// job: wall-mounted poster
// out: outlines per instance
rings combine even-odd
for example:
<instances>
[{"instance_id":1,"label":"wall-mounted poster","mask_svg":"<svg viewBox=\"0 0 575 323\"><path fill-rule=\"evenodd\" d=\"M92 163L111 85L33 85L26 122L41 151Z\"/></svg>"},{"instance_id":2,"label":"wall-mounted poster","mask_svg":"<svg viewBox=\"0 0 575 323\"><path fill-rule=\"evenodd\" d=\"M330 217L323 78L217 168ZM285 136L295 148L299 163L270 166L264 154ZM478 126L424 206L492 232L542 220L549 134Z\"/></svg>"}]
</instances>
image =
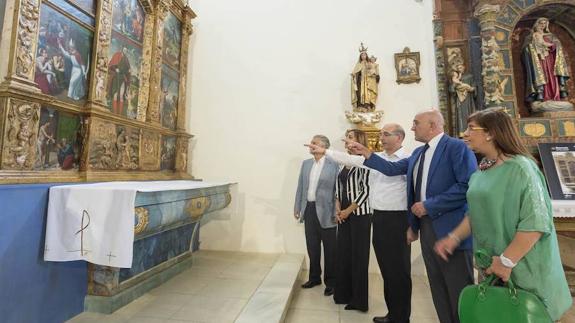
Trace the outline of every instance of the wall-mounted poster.
<instances>
[{"instance_id":1,"label":"wall-mounted poster","mask_svg":"<svg viewBox=\"0 0 575 323\"><path fill-rule=\"evenodd\" d=\"M172 129L176 128L177 111L179 92L179 82L178 73L174 72L171 68L164 65L162 69L161 87L160 114L161 122L163 126Z\"/></svg>"},{"instance_id":2,"label":"wall-mounted poster","mask_svg":"<svg viewBox=\"0 0 575 323\"><path fill-rule=\"evenodd\" d=\"M175 168L176 142L176 138L172 136L162 136L161 151L161 170L174 170Z\"/></svg>"},{"instance_id":3,"label":"wall-mounted poster","mask_svg":"<svg viewBox=\"0 0 575 323\"><path fill-rule=\"evenodd\" d=\"M67 170L79 168L79 160L82 148L82 120L80 116L59 111L49 107L42 107L41 111L38 134L36 145L36 161L33 167L37 170Z\"/></svg>"},{"instance_id":4,"label":"wall-mounted poster","mask_svg":"<svg viewBox=\"0 0 575 323\"><path fill-rule=\"evenodd\" d=\"M180 57L181 46L182 32L181 22L170 12L167 16L164 23L163 49L163 57L164 63L166 63L178 70L180 63L179 61Z\"/></svg>"},{"instance_id":5,"label":"wall-mounted poster","mask_svg":"<svg viewBox=\"0 0 575 323\"><path fill-rule=\"evenodd\" d=\"M131 119L135 119L137 115L138 98L140 82L140 74L142 58L142 50L140 46L132 41L128 38L116 32L113 32L109 54L107 88L107 102L113 113L124 115Z\"/></svg>"},{"instance_id":6,"label":"wall-mounted poster","mask_svg":"<svg viewBox=\"0 0 575 323\"><path fill-rule=\"evenodd\" d=\"M113 15L112 19L113 23L113 29L139 43L142 43L143 39L143 32L145 20L145 16L143 8L137 0L114 0L113 5Z\"/></svg>"},{"instance_id":7,"label":"wall-mounted poster","mask_svg":"<svg viewBox=\"0 0 575 323\"><path fill-rule=\"evenodd\" d=\"M34 80L42 93L51 95L61 100L79 104L84 104L89 87L88 80L92 47L93 33L88 27L57 11L47 4L42 4L41 11L36 63Z\"/></svg>"},{"instance_id":8,"label":"wall-mounted poster","mask_svg":"<svg viewBox=\"0 0 575 323\"><path fill-rule=\"evenodd\" d=\"M551 195L552 199L557 200L575 200L575 143L540 143L538 146L545 174Z\"/></svg>"}]
</instances>

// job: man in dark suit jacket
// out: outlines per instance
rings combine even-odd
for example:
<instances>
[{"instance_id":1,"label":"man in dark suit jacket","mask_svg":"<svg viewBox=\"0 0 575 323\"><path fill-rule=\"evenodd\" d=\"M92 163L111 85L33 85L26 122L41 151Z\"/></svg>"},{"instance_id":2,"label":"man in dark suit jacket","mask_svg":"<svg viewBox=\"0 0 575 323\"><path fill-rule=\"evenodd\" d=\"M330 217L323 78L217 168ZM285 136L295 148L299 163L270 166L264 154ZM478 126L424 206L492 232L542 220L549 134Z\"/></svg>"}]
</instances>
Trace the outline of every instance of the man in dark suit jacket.
<instances>
[{"instance_id":1,"label":"man in dark suit jacket","mask_svg":"<svg viewBox=\"0 0 575 323\"><path fill-rule=\"evenodd\" d=\"M441 323L450 323L459 322L457 310L459 294L465 286L473 283L472 250L472 239L463 240L448 262L444 261L432 250L436 241L447 236L453 239L459 239L450 233L463 219L467 210L466 195L469 180L476 167L476 160L473 154L462 141L449 137L443 133L444 119L438 110L432 110L416 114L412 128L416 140L426 144L416 149L410 157L394 162L386 161L364 147L352 142L354 152L363 154L366 159L364 164L389 176L407 174L408 213L410 226L407 233L407 243L417 240L421 232L421 247L435 307Z\"/></svg>"},{"instance_id":2,"label":"man in dark suit jacket","mask_svg":"<svg viewBox=\"0 0 575 323\"><path fill-rule=\"evenodd\" d=\"M305 232L307 249L310 262L309 279L301 288L310 288L321 284L321 245L323 242L324 254L324 282L326 286L324 295L329 296L334 294L335 278L336 236L335 205L335 187L339 166L335 161L325 158L325 152L315 153L310 152L314 157L303 162L301 167L294 207L294 217L305 224ZM310 144L322 146L327 149L330 145L328 138L322 135L315 135Z\"/></svg>"}]
</instances>

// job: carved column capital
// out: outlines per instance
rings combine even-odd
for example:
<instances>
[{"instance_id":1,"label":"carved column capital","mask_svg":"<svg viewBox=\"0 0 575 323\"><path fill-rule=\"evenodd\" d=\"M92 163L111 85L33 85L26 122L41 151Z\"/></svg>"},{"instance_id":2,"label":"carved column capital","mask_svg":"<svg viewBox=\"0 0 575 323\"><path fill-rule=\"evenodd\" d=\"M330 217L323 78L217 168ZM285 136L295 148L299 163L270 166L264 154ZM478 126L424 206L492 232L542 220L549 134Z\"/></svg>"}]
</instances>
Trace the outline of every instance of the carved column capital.
<instances>
[{"instance_id":1,"label":"carved column capital","mask_svg":"<svg viewBox=\"0 0 575 323\"><path fill-rule=\"evenodd\" d=\"M496 5L485 3L487 4L479 4L476 8L474 12L474 17L478 18L482 31L494 28L495 22L498 15L500 11L500 5Z\"/></svg>"}]
</instances>

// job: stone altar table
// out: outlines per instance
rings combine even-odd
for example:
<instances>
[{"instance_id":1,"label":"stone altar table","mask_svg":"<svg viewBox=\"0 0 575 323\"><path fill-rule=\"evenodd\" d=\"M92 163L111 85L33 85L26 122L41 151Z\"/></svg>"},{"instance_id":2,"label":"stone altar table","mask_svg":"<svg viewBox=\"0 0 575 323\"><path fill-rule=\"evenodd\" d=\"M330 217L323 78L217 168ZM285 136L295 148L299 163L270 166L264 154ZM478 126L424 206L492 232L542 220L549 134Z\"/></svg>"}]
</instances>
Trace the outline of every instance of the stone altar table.
<instances>
[{"instance_id":1,"label":"stone altar table","mask_svg":"<svg viewBox=\"0 0 575 323\"><path fill-rule=\"evenodd\" d=\"M192 265L191 253L193 249L198 247L197 236L200 221L205 214L224 208L231 203L230 184L215 184L193 181L166 181L164 182L138 182L106 183L60 186L53 191L82 189L88 187L93 190L95 185L100 190L122 187L135 186L134 212L130 214L113 214L112 217L127 216L133 218L133 251L130 268L122 268L95 263L88 263L88 294L85 300L85 310L106 313L111 313L164 282ZM50 226L47 227L46 249L50 249ZM98 249L85 241L81 249ZM91 192L93 202L102 203L98 198L99 194ZM84 251L80 250L76 259L82 259ZM82 218L85 227L88 220ZM50 225L50 209L48 223ZM53 197L51 192L50 201Z\"/></svg>"}]
</instances>

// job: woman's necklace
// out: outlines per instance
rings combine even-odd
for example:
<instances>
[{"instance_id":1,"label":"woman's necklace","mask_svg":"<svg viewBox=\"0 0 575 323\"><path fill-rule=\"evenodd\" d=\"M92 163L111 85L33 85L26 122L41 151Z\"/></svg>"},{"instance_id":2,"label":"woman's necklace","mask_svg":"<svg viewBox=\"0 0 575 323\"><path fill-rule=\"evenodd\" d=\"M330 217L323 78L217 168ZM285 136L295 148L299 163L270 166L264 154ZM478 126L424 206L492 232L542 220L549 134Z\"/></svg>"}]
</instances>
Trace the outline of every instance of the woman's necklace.
<instances>
[{"instance_id":1,"label":"woman's necklace","mask_svg":"<svg viewBox=\"0 0 575 323\"><path fill-rule=\"evenodd\" d=\"M498 159L498 157L494 159L489 159L485 157L480 161L479 168L482 171L484 171L490 168L495 165Z\"/></svg>"}]
</instances>

